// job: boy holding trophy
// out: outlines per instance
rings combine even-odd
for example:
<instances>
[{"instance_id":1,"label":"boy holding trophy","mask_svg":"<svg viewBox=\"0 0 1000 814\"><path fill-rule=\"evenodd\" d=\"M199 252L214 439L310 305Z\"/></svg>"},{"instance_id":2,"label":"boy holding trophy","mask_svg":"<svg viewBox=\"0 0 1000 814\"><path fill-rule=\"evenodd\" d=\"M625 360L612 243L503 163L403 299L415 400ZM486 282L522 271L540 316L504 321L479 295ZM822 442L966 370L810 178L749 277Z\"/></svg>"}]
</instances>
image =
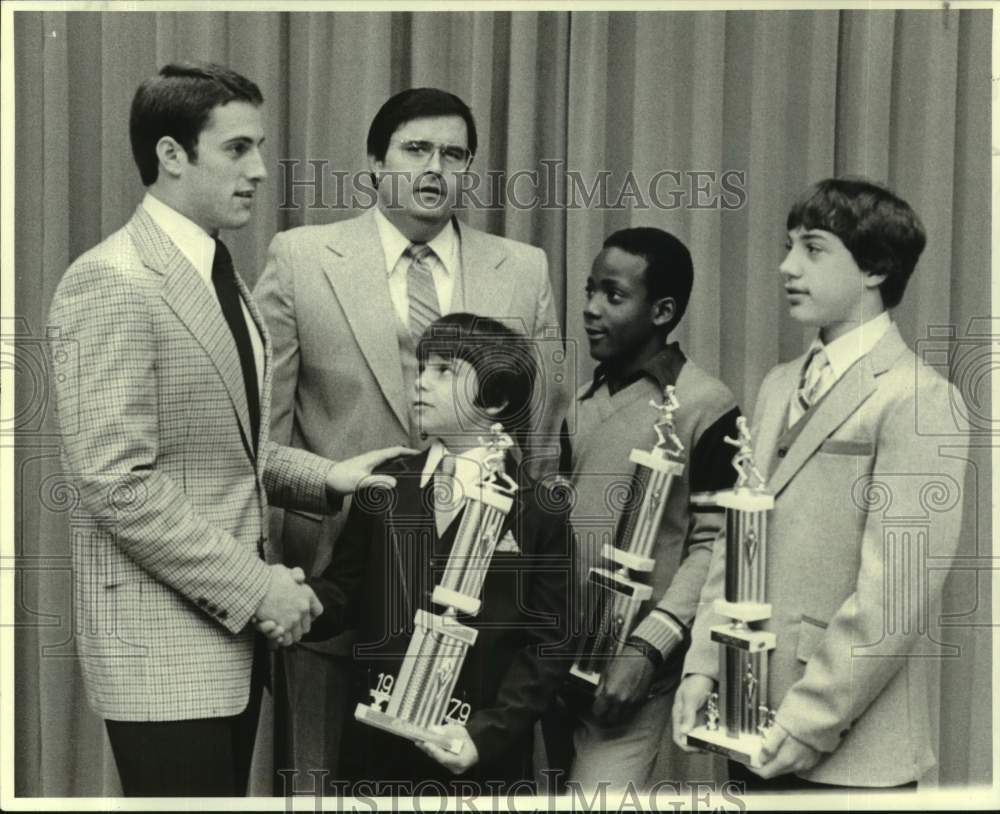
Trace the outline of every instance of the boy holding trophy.
<instances>
[{"instance_id":1,"label":"boy holding trophy","mask_svg":"<svg viewBox=\"0 0 1000 814\"><path fill-rule=\"evenodd\" d=\"M591 355L598 363L593 380L578 393L577 428L568 465L576 495L572 518L575 535L578 587L584 598L582 647L571 670L570 690L578 714L573 736L575 755L568 778L587 787L606 781L614 788L646 786L669 718L670 705L721 515L691 506L691 493L729 488L735 479L724 437L734 434L738 409L729 388L689 360L676 343L666 341L685 313L694 280L690 252L675 236L656 228L629 228L610 235L594 261L587 283L587 304L583 314Z\"/></svg>"},{"instance_id":2,"label":"boy holding trophy","mask_svg":"<svg viewBox=\"0 0 1000 814\"><path fill-rule=\"evenodd\" d=\"M507 451L530 426L536 365L531 342L492 319L457 312L432 322L420 338L414 408L422 432L435 440L425 453L389 463L378 471L396 479L395 490L361 489L352 504L345 529L321 578L310 581L325 609L313 624L310 639L326 639L351 625L359 630L354 652L354 718L345 732L338 780L373 783L370 793L420 794L426 792L468 793L476 781L481 791L528 790L532 771L532 728L550 702L568 666L569 617L567 591L572 566L568 520L555 495L529 480ZM462 775L461 786L447 786L452 775Z\"/></svg>"},{"instance_id":3,"label":"boy holding trophy","mask_svg":"<svg viewBox=\"0 0 1000 814\"><path fill-rule=\"evenodd\" d=\"M707 747L731 755L730 774L753 790L912 787L934 763L929 705L936 698L938 661L946 650L934 640L932 628L943 581L956 548L961 519L964 436L956 433L950 405L961 397L946 380L922 364L905 345L887 310L898 304L925 244L924 228L909 205L887 189L862 180L828 179L813 186L792 208L787 219L787 254L780 269L792 318L819 331L806 355L772 369L761 385L753 434L745 437L773 507L767 513L762 592L766 611L752 635L768 635L773 644L766 661L767 697L760 697L759 750L751 762L724 748ZM718 679L733 679L726 651L734 652L720 624L732 617L733 553L741 550L730 540L716 548L673 711L674 738L682 748L734 741L739 727L719 718L714 690ZM942 436L947 436L947 453L939 452Z\"/></svg>"}]
</instances>

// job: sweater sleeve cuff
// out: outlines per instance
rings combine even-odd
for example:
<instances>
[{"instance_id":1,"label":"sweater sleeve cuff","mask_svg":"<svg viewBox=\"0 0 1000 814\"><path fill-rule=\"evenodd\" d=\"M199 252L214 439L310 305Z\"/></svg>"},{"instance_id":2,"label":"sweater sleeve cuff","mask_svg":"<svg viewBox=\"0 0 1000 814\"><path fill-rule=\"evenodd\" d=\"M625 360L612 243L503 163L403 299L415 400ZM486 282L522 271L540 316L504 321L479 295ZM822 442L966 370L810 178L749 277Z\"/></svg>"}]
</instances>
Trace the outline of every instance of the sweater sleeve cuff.
<instances>
[{"instance_id":1,"label":"sweater sleeve cuff","mask_svg":"<svg viewBox=\"0 0 1000 814\"><path fill-rule=\"evenodd\" d=\"M642 639L657 649L664 658L684 639L684 631L676 621L668 615L654 610L635 628L632 635Z\"/></svg>"}]
</instances>

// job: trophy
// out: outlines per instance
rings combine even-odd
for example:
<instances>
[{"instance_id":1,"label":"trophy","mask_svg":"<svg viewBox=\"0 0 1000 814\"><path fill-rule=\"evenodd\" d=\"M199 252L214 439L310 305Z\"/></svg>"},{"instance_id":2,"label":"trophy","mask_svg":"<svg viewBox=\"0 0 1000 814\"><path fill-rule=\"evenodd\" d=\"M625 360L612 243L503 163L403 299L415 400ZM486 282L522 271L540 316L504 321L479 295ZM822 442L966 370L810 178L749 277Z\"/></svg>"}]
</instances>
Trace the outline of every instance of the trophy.
<instances>
[{"instance_id":1,"label":"trophy","mask_svg":"<svg viewBox=\"0 0 1000 814\"><path fill-rule=\"evenodd\" d=\"M774 507L774 497L766 491L764 480L754 463L750 436L745 416L737 419L738 439L725 438L726 442L738 448L732 463L739 476L734 489L715 494L712 503L726 509L725 597L714 602L714 610L732 622L711 628L711 639L719 644L719 691L710 695L706 708L706 723L693 729L686 737L689 745L720 754L741 763L759 768L761 744L776 714L768 706L768 654L776 645L775 634L752 627L771 617L771 607L765 600L765 578L768 511Z\"/></svg>"},{"instance_id":2,"label":"trophy","mask_svg":"<svg viewBox=\"0 0 1000 814\"><path fill-rule=\"evenodd\" d=\"M467 653L477 639L477 631L457 621L458 613L476 616L481 608L480 593L505 519L512 506L517 485L504 471L505 453L513 442L499 423L492 425L490 439L479 439L489 452L483 462L484 475L463 499L463 512L443 577L432 593L432 602L445 610L438 614L416 609L414 631L397 678L385 673L378 675L378 684L370 693L373 699L370 705L358 704L354 713L357 720L411 740L432 742L457 755L462 741L433 731L431 727L448 722L465 724L471 712L469 705L451 696Z\"/></svg>"},{"instance_id":3,"label":"trophy","mask_svg":"<svg viewBox=\"0 0 1000 814\"><path fill-rule=\"evenodd\" d=\"M650 558L673 479L683 474L684 446L675 432L674 415L679 406L673 385L666 385L663 403L649 402L661 413L653 428L658 439L650 451L632 449L629 460L635 464L630 499L619 520L614 545L605 544L602 551L606 567L592 567L588 574L589 595L593 598L593 614L582 641L580 653L570 669L570 675L592 689L599 684L602 672L610 660L619 655L634 627L639 609L653 595L651 586L636 579L631 573L650 574L656 562Z\"/></svg>"}]
</instances>

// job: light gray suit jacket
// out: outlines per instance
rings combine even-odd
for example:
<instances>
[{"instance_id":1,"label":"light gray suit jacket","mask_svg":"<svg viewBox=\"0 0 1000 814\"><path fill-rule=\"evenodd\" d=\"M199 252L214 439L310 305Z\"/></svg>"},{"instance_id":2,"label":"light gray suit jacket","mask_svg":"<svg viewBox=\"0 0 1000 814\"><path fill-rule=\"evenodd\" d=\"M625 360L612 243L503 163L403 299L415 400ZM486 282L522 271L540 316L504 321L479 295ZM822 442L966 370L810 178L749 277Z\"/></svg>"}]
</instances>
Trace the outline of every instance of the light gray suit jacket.
<instances>
[{"instance_id":1,"label":"light gray suit jacket","mask_svg":"<svg viewBox=\"0 0 1000 814\"><path fill-rule=\"evenodd\" d=\"M90 704L99 715L119 721L162 721L234 715L245 709L249 693L254 630L247 624L267 590L270 572L262 556L266 543L268 497L278 505L297 505L318 512L328 510L325 482L331 463L315 456L258 439L259 456L254 454L243 379L236 347L215 296L183 254L140 205L127 225L72 263L55 292L49 318L50 332L74 352L53 358L53 379L67 475L75 496L71 520L77 643ZM272 370L268 332L245 285L237 283L262 336L266 355L261 395L261 428L268 427Z\"/></svg>"},{"instance_id":2,"label":"light gray suit jacket","mask_svg":"<svg viewBox=\"0 0 1000 814\"><path fill-rule=\"evenodd\" d=\"M768 530L766 596L774 611L765 628L776 632L777 646L769 658L770 706L777 709L776 721L798 739L825 753L817 765L801 775L816 782L859 786L892 786L916 780L935 764L929 705L937 702L939 660L950 651L933 639L942 585L956 550L960 530L967 436L956 431L951 407L961 398L954 386L916 359L893 325L872 351L856 363L791 431L786 429L788 403L798 383L804 356L774 368L763 381L755 413L754 446L758 465L776 499ZM717 544L683 672L718 676L717 645L710 641L709 626L725 621L711 613L710 603L723 592L724 558Z\"/></svg>"},{"instance_id":3,"label":"light gray suit jacket","mask_svg":"<svg viewBox=\"0 0 1000 814\"><path fill-rule=\"evenodd\" d=\"M373 210L337 224L300 227L276 235L270 247L267 265L254 291L275 343L275 366L271 439L326 456L343 457L394 444L409 444L411 393L406 392L396 330L397 319L390 298L385 261ZM557 465L559 427L570 394L559 332L544 253L540 248L482 232L456 222L460 237L462 269L454 297L463 310L484 316L516 320L523 332L542 341L541 402L537 440L551 448L550 469ZM313 574L322 573L346 513L334 518L286 513L281 536L285 562L300 565Z\"/></svg>"}]
</instances>

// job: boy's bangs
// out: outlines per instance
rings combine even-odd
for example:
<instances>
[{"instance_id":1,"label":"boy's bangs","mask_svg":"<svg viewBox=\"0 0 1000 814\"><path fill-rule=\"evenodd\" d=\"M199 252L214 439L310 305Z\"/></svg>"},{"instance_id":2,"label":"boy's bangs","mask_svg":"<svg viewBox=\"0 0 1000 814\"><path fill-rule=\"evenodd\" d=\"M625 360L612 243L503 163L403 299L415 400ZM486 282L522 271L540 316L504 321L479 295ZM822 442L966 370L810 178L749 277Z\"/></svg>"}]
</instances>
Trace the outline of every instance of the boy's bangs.
<instances>
[{"instance_id":1,"label":"boy's bangs","mask_svg":"<svg viewBox=\"0 0 1000 814\"><path fill-rule=\"evenodd\" d=\"M789 212L786 222L787 232L800 228L807 230L823 230L841 237L850 232L851 223L854 219L846 201L836 201L829 190L816 189L808 197L801 199L794 204Z\"/></svg>"}]
</instances>

